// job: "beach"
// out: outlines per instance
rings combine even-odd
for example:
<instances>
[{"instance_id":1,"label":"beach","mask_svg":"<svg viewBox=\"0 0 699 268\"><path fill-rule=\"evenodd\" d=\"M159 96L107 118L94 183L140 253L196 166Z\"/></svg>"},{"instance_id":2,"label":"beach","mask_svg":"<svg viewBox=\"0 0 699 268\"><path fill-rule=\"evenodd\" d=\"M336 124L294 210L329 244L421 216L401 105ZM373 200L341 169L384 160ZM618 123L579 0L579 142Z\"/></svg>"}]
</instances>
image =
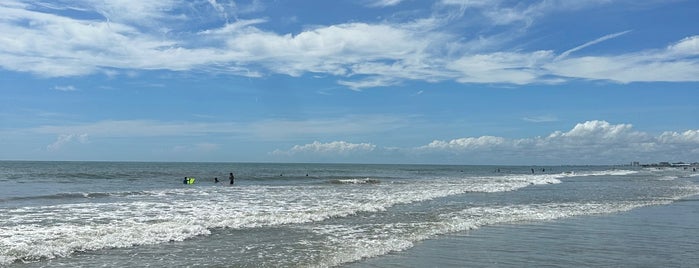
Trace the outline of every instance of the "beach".
<instances>
[{"instance_id":1,"label":"beach","mask_svg":"<svg viewBox=\"0 0 699 268\"><path fill-rule=\"evenodd\" d=\"M39 162L3 161L0 176L0 233L0 265L8 267L145 267L149 266L190 267L516 267L529 266L578 267L582 266L647 267L693 267L699 264L696 257L698 176L694 171L672 168L655 169L617 166L495 166L231 163L89 162ZM235 173L235 186L225 180L230 171ZM184 177L196 178L195 184L183 184ZM215 183L216 176L224 182Z\"/></svg>"},{"instance_id":2,"label":"beach","mask_svg":"<svg viewBox=\"0 0 699 268\"><path fill-rule=\"evenodd\" d=\"M697 267L699 263L699 240L699 200L693 196L668 205L638 208L630 211L606 215L573 218L540 223L532 223L499 225L461 233L442 236L416 244L413 248L381 257L370 259L348 265L344 267L538 267Z\"/></svg>"}]
</instances>

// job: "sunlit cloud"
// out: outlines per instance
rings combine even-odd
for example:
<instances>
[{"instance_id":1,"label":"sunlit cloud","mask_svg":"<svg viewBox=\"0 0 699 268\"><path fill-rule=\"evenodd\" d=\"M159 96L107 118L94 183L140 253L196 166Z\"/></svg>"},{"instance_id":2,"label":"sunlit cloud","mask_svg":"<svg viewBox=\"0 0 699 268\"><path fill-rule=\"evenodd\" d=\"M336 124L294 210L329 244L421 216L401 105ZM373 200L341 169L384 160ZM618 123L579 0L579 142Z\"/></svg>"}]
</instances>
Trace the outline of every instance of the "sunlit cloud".
<instances>
[{"instance_id":1,"label":"sunlit cloud","mask_svg":"<svg viewBox=\"0 0 699 268\"><path fill-rule=\"evenodd\" d=\"M432 142L427 145L417 148L423 150L443 150L450 151L454 150L458 151L463 150L468 150L491 149L497 146L503 145L506 141L503 137L486 136L482 136L480 137L474 137L454 139L449 141L436 140Z\"/></svg>"},{"instance_id":2,"label":"sunlit cloud","mask_svg":"<svg viewBox=\"0 0 699 268\"><path fill-rule=\"evenodd\" d=\"M343 155L359 153L367 153L376 149L376 145L368 143L352 143L344 141L335 141L326 143L322 143L318 141L314 141L313 143L301 145L296 145L288 150L275 150L270 154L277 155L285 155L287 156L299 154L318 154L325 155L329 154L334 155Z\"/></svg>"},{"instance_id":3,"label":"sunlit cloud","mask_svg":"<svg viewBox=\"0 0 699 268\"><path fill-rule=\"evenodd\" d=\"M682 132L668 131L656 136L643 132L634 130L631 124L613 124L598 119L577 124L569 131L555 131L546 136L515 138L492 136L466 137L447 140L435 140L425 145L412 148L386 147L371 143L353 143L342 141L324 143L317 141L307 144L295 145L288 149L278 149L270 153L274 156L309 159L333 159L332 157L345 157L351 154L377 158L389 154L393 157L427 162L436 160L443 162L490 163L565 163L572 160L577 164L584 163L607 163L611 160L625 163L632 160L665 159L691 159L699 157L699 130L689 130Z\"/></svg>"},{"instance_id":4,"label":"sunlit cloud","mask_svg":"<svg viewBox=\"0 0 699 268\"><path fill-rule=\"evenodd\" d=\"M456 16L438 17L439 11L427 17L406 21L354 22L310 27L296 33L279 33L263 28L269 19L255 18L230 20L229 15L237 14L254 6L237 6L234 2L214 1L186 6L197 11L183 14L182 2L173 0L152 2L114 1L29 2L13 0L0 3L0 29L5 37L0 39L0 67L7 70L32 73L48 77L64 77L97 74L113 76L117 73L153 70L187 71L192 70L252 77L280 74L296 77L306 74L334 75L339 84L353 90L376 87L397 86L408 80L433 82L456 81L461 83L556 84L576 79L610 80L624 83L663 81L698 81L697 36L690 36L664 48L653 48L620 54L575 56L576 52L614 38L623 38L629 31L611 33L558 54L548 49L530 50L514 50L500 49L516 29L503 26L502 32L465 38L442 27L464 16L464 12L475 12L497 24L510 25L519 22L530 24L539 18L563 10L568 11L609 4L605 1L542 1L512 6L503 1L442 1L435 5L443 8L457 6L463 13ZM206 12L212 13L224 23L192 32L186 23ZM371 2L378 6L398 5L401 1L391 0ZM84 15L74 17L67 9ZM254 9L262 9L259 2Z\"/></svg>"},{"instance_id":5,"label":"sunlit cloud","mask_svg":"<svg viewBox=\"0 0 699 268\"><path fill-rule=\"evenodd\" d=\"M628 160L639 159L690 159L699 157L699 130L688 130L683 132L667 131L658 136L634 130L632 124L613 124L598 119L577 124L570 131L556 131L544 137L536 137L513 139L491 136L469 137L450 140L436 140L426 145L415 148L415 153L429 153L433 156L441 154L452 156L459 155L464 158L473 157L477 154L479 159L488 159L501 162L508 159L528 159L532 161L560 161L564 159L574 159L579 162L592 162L602 159L618 159L624 163Z\"/></svg>"}]
</instances>

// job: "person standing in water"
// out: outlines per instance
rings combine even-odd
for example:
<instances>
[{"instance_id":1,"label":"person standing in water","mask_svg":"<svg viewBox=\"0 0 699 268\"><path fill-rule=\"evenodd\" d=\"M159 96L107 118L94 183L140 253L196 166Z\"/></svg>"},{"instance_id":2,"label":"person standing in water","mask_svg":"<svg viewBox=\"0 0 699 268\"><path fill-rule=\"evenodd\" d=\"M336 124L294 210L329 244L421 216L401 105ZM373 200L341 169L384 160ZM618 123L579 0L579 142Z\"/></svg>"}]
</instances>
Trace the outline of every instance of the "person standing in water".
<instances>
[{"instance_id":1,"label":"person standing in water","mask_svg":"<svg viewBox=\"0 0 699 268\"><path fill-rule=\"evenodd\" d=\"M230 183L230 185L233 185L234 183L234 177L233 173L230 173L229 177Z\"/></svg>"}]
</instances>

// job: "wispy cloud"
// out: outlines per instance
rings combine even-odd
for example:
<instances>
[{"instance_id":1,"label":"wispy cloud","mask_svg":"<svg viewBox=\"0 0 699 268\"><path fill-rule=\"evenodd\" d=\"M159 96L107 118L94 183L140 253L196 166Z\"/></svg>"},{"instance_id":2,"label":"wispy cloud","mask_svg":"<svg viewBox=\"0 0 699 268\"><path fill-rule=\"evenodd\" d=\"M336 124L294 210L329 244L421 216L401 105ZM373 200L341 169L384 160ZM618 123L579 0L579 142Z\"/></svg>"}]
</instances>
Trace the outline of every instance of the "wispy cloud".
<instances>
[{"instance_id":1,"label":"wispy cloud","mask_svg":"<svg viewBox=\"0 0 699 268\"><path fill-rule=\"evenodd\" d=\"M522 118L522 120L529 122L538 123L554 122L558 121L558 118L556 116L550 115L540 115L538 116L531 116Z\"/></svg>"},{"instance_id":2,"label":"wispy cloud","mask_svg":"<svg viewBox=\"0 0 699 268\"><path fill-rule=\"evenodd\" d=\"M229 21L229 17L227 11L226 6L222 5L224 4L219 3L215 0L208 0L208 1L211 5L226 21L227 22ZM235 7L235 3L233 2L232 2L228 5Z\"/></svg>"},{"instance_id":3,"label":"wispy cloud","mask_svg":"<svg viewBox=\"0 0 699 268\"><path fill-rule=\"evenodd\" d=\"M370 2L369 0L367 5L371 7L381 7L394 6L399 4L405 0L371 0Z\"/></svg>"},{"instance_id":4,"label":"wispy cloud","mask_svg":"<svg viewBox=\"0 0 699 268\"><path fill-rule=\"evenodd\" d=\"M46 147L48 151L57 151L61 149L67 144L74 142L81 143L89 143L88 134L62 134L57 137L57 140L50 144Z\"/></svg>"},{"instance_id":5,"label":"wispy cloud","mask_svg":"<svg viewBox=\"0 0 699 268\"><path fill-rule=\"evenodd\" d=\"M699 36L691 36L663 49L649 50L610 56L588 56L576 58L570 57L545 64L544 68L551 74L566 77L616 81L624 83L657 81L676 82L699 81L696 74L699 73L699 62L696 57L699 53Z\"/></svg>"},{"instance_id":6,"label":"wispy cloud","mask_svg":"<svg viewBox=\"0 0 699 268\"><path fill-rule=\"evenodd\" d=\"M628 33L632 31L628 30L626 31L620 32L607 35L606 35L595 40L591 41L579 46L569 50L565 51L555 58L555 60L559 60L563 58L565 58L572 53L580 50L592 45L611 39L615 38Z\"/></svg>"},{"instance_id":7,"label":"wispy cloud","mask_svg":"<svg viewBox=\"0 0 699 268\"><path fill-rule=\"evenodd\" d=\"M66 85L68 86L54 86L53 89L59 91L76 91L77 89L77 88L71 85Z\"/></svg>"},{"instance_id":8,"label":"wispy cloud","mask_svg":"<svg viewBox=\"0 0 699 268\"><path fill-rule=\"evenodd\" d=\"M350 80L339 80L338 83L340 85L348 87L348 88L356 91L360 91L365 88L385 87L399 84L399 80L389 77L377 76L373 76L375 77L370 77L358 80L348 81Z\"/></svg>"},{"instance_id":9,"label":"wispy cloud","mask_svg":"<svg viewBox=\"0 0 699 268\"><path fill-rule=\"evenodd\" d=\"M290 139L295 140L303 138L322 136L353 135L386 131L405 126L408 118L388 115L362 115L308 120L293 120L273 119L251 122L168 122L149 120L108 120L89 123L65 125L45 125L26 130L31 133L59 135L63 133L85 133L97 138L120 138L125 137L134 138L143 137L204 136L210 134L219 134L259 140L285 140Z\"/></svg>"},{"instance_id":10,"label":"wispy cloud","mask_svg":"<svg viewBox=\"0 0 699 268\"><path fill-rule=\"evenodd\" d=\"M476 13L469 13L470 15L481 16L487 20L489 24L504 25L519 23L527 27L543 16L554 13L579 10L588 8L610 4L610 1L606 0L565 1L536 1L518 2L514 3L501 0L441 0L438 4L446 6L450 9L457 6L461 13L476 10L480 12Z\"/></svg>"},{"instance_id":11,"label":"wispy cloud","mask_svg":"<svg viewBox=\"0 0 699 268\"><path fill-rule=\"evenodd\" d=\"M514 5L506 1L442 1L437 4L439 10L449 10L454 6L460 7L462 13L446 18L434 14L406 21L356 22L314 26L297 33L278 33L262 27L269 20L262 18L229 21L224 17L244 9L233 2L212 1L189 5L173 0L150 2L117 1L99 2L85 0L61 3L83 14L79 17L63 11L47 1L29 2L12 0L0 3L0 32L14 38L0 38L0 68L52 77L124 73L147 70L189 71L194 69L240 76L257 77L273 74L283 74L296 77L311 73L337 77L338 84L354 90L400 85L405 81L415 80L431 82L456 81L462 83L544 84L563 83L570 79L589 79L618 81L623 83L653 81L699 81L699 61L697 57L696 36L691 36L665 48L653 48L613 55L591 55L576 57L574 52L629 33L625 31L607 35L556 55L551 49L515 50L503 48L520 26L509 26L485 35L465 37L450 31L446 25L467 17L464 12L473 12L500 25L509 25L519 21L530 25L532 20L564 10L569 11L609 4L605 1L542 1ZM203 15L212 13L192 32L193 14ZM380 5L397 5L400 0L371 2ZM216 23L210 23L212 19L220 18Z\"/></svg>"}]
</instances>

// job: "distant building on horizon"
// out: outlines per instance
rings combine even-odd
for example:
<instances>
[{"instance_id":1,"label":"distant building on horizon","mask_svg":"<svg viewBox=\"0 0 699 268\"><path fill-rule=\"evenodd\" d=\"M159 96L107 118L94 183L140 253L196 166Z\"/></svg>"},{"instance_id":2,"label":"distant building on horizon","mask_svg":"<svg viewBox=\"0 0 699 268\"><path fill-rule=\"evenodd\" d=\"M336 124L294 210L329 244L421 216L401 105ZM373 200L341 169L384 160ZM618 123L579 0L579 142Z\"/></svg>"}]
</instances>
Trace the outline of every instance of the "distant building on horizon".
<instances>
[{"instance_id":1,"label":"distant building on horizon","mask_svg":"<svg viewBox=\"0 0 699 268\"><path fill-rule=\"evenodd\" d=\"M639 162L632 162L631 166L637 166L639 165L643 167L694 167L699 167L699 162L688 163L682 162L672 162L674 163L668 162L661 162L649 164L639 164Z\"/></svg>"}]
</instances>

